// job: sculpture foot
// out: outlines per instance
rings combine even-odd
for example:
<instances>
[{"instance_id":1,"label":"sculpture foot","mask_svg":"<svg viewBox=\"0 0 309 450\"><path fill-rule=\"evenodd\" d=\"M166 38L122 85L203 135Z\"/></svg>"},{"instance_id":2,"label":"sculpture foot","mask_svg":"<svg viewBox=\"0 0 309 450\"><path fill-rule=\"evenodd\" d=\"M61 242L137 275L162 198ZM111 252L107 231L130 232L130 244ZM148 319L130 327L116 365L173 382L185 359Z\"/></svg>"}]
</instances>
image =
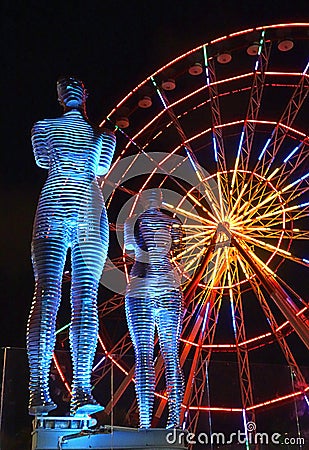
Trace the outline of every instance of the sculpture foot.
<instances>
[{"instance_id":1,"label":"sculpture foot","mask_svg":"<svg viewBox=\"0 0 309 450\"><path fill-rule=\"evenodd\" d=\"M71 407L70 411L72 416L81 415L91 415L104 410L104 407L97 402L90 393L78 392L73 394L71 403Z\"/></svg>"},{"instance_id":2,"label":"sculpture foot","mask_svg":"<svg viewBox=\"0 0 309 450\"><path fill-rule=\"evenodd\" d=\"M40 404L36 404L30 403L28 411L29 411L29 415L48 415L49 412L57 408L57 406L54 402L50 401L45 401L47 402L43 402Z\"/></svg>"},{"instance_id":3,"label":"sculpture foot","mask_svg":"<svg viewBox=\"0 0 309 450\"><path fill-rule=\"evenodd\" d=\"M180 429L178 430L182 429L180 425L179 424L179 423L172 422L168 422L166 426L166 429Z\"/></svg>"}]
</instances>

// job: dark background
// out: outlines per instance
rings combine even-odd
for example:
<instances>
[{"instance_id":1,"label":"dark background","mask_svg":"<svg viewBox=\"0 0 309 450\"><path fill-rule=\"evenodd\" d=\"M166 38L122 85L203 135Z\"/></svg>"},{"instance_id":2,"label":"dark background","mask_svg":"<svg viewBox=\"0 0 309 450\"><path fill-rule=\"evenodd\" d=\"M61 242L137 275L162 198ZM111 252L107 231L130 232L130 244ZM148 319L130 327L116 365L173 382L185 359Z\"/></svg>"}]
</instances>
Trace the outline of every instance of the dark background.
<instances>
[{"instance_id":1,"label":"dark background","mask_svg":"<svg viewBox=\"0 0 309 450\"><path fill-rule=\"evenodd\" d=\"M1 255L0 346L13 346L24 347L26 322L32 298L33 278L30 257L30 243L33 218L40 190L46 177L46 172L35 165L30 140L30 131L34 122L40 119L60 115L61 111L57 102L56 79L63 74L75 74L84 81L89 92L88 105L88 115L92 121L99 123L107 114L127 93L150 74L177 56L198 45L225 34L255 26L287 22L308 22L309 12L305 1L286 1L282 0L262 1L199 1L195 0L179 1L91 1L87 2L71 1L15 1L3 0L1 15L1 104L2 108L1 187Z\"/></svg>"}]
</instances>

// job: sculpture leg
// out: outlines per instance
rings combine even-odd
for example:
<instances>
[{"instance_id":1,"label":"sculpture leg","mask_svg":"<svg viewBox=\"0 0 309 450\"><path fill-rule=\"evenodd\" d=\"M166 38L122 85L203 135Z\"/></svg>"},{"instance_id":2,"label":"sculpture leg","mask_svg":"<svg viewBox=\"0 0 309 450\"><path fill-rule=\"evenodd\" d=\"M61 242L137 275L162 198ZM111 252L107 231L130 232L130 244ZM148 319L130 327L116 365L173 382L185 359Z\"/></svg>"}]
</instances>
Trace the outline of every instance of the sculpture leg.
<instances>
[{"instance_id":1,"label":"sculpture leg","mask_svg":"<svg viewBox=\"0 0 309 450\"><path fill-rule=\"evenodd\" d=\"M105 246L100 239L100 229L98 232L92 236L87 234L87 239L83 239L82 234L80 234L76 242L72 244L72 281L71 296L72 316L70 330L70 341L73 364L73 376L71 410L71 414L92 414L103 409L96 401L91 394L91 376L92 366L97 346L98 332L98 323L97 296L99 280L103 269L106 258L108 241L108 235L105 239Z\"/></svg>"},{"instance_id":2,"label":"sculpture leg","mask_svg":"<svg viewBox=\"0 0 309 450\"><path fill-rule=\"evenodd\" d=\"M135 370L135 386L139 410L140 424L140 428L149 428L151 425L151 420L154 400L155 380L155 375L153 358L154 344L155 320L155 312L154 308L148 305L147 299L128 297L126 299L126 312L128 325L135 352L135 359L136 363Z\"/></svg>"},{"instance_id":3,"label":"sculpture leg","mask_svg":"<svg viewBox=\"0 0 309 450\"><path fill-rule=\"evenodd\" d=\"M165 371L166 385L168 397L169 414L168 419L167 428L174 428L180 427L180 420L181 408L184 392L184 385L183 376L179 361L179 341L182 323L182 309L181 296L176 290L174 296L167 299L165 308L160 308L157 315L157 323L160 347L165 363Z\"/></svg>"},{"instance_id":4,"label":"sculpture leg","mask_svg":"<svg viewBox=\"0 0 309 450\"><path fill-rule=\"evenodd\" d=\"M29 414L33 415L38 414L46 414L51 410L57 407L52 401L49 394L49 373L55 342L55 331L57 311L60 303L62 275L66 256L67 248L66 244L59 235L59 238L54 237L50 238L42 238L34 239L32 243L32 257L35 279L35 289L33 301L28 321L27 330L27 348L30 372L30 382L29 387L30 393Z\"/></svg>"}]
</instances>

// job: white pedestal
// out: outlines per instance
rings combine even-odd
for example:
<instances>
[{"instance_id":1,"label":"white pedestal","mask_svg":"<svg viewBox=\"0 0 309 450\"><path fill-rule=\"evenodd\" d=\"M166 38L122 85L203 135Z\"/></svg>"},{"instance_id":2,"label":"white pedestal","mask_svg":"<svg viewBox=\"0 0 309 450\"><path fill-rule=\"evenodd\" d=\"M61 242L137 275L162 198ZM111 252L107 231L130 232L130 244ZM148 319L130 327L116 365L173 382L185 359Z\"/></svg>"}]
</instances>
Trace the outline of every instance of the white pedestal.
<instances>
[{"instance_id":1,"label":"white pedestal","mask_svg":"<svg viewBox=\"0 0 309 450\"><path fill-rule=\"evenodd\" d=\"M33 422L32 443L32 450L82 450L121 449L134 450L138 449L157 450L186 450L186 445L185 432L180 430L170 430L155 428L144 430L121 427L113 427L107 426L98 428L94 428L96 421L88 417L55 417L44 416L36 418Z\"/></svg>"}]
</instances>

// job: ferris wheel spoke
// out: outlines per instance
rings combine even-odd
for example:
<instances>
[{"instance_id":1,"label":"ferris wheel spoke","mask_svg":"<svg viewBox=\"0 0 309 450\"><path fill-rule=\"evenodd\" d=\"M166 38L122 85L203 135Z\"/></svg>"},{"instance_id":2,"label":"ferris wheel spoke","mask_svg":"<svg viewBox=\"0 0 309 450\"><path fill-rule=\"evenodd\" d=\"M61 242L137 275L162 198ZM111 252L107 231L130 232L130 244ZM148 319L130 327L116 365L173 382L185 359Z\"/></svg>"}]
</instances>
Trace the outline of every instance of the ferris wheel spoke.
<instances>
[{"instance_id":1,"label":"ferris wheel spoke","mask_svg":"<svg viewBox=\"0 0 309 450\"><path fill-rule=\"evenodd\" d=\"M215 250L210 259L210 260L201 277L200 280L201 285L206 286L212 289L215 287L215 282L219 280L220 282L220 278L217 274L221 274L222 277L222 271L225 265L225 262L223 254L223 249L220 247Z\"/></svg>"},{"instance_id":2,"label":"ferris wheel spoke","mask_svg":"<svg viewBox=\"0 0 309 450\"><path fill-rule=\"evenodd\" d=\"M160 89L153 77L151 79L156 90L163 105L165 110L170 117L181 139L181 143L194 170L200 182L203 182L204 176L199 164L193 151L189 143L186 135L180 123L169 102L163 89ZM204 185L206 195L209 197L215 213L218 219L218 213L219 215L218 206L218 202L212 191L206 182Z\"/></svg>"},{"instance_id":3,"label":"ferris wheel spoke","mask_svg":"<svg viewBox=\"0 0 309 450\"><path fill-rule=\"evenodd\" d=\"M154 168L144 183L140 190L140 191L144 190L149 182L153 176L158 170L163 173L167 174L172 181L187 195L187 191L181 183L174 177L170 174L169 170L163 166L173 153L171 153L167 156L164 156L162 160L158 162L150 155L142 150L136 142L135 144L137 148L139 148L140 152L154 164ZM208 183L204 183L205 193L209 199L213 208L214 213L218 215L217 200L212 191L208 185ZM190 161L195 160L194 166L195 172L198 176L199 181L203 181L203 175L198 167L198 163L191 148L188 156ZM215 217L205 206L201 205L197 198L195 198L192 194L188 195L192 201L193 200L196 204L199 204L207 215L208 215L213 219L217 220L219 216ZM126 170L126 174L132 166L132 161ZM126 136L130 139L127 133ZM102 187L105 186L103 182ZM188 150L186 146L186 150ZM120 184L120 182L117 183Z\"/></svg>"},{"instance_id":4,"label":"ferris wheel spoke","mask_svg":"<svg viewBox=\"0 0 309 450\"><path fill-rule=\"evenodd\" d=\"M253 397L251 377L248 352L248 349L239 345L242 342L246 342L246 333L242 301L242 294L240 286L240 281L237 256L233 248L229 249L225 247L225 255L227 267L227 273L229 285L228 293L229 292L230 305L234 334L238 364L238 371L240 387L242 405L245 416L245 420L255 421L255 416L254 411L248 412L248 408L252 407L253 403Z\"/></svg>"},{"instance_id":5,"label":"ferris wheel spoke","mask_svg":"<svg viewBox=\"0 0 309 450\"><path fill-rule=\"evenodd\" d=\"M181 255L182 260L181 265L182 265L184 269L179 272L183 273L189 273L189 268L191 272L192 271L195 271L199 266L199 261L205 253L205 249L206 245L205 245L196 253L191 254L184 256L186 255ZM180 255L178 255L175 259L177 263L179 261L179 257ZM211 241L211 239L209 239L209 244ZM191 250L193 249L192 247Z\"/></svg>"},{"instance_id":6,"label":"ferris wheel spoke","mask_svg":"<svg viewBox=\"0 0 309 450\"><path fill-rule=\"evenodd\" d=\"M306 387L307 384L303 375L291 351L284 338L273 314L263 293L256 279L251 277L249 281L253 289L261 307L266 317L271 330L277 341L283 353L288 364L292 369L297 379L301 386Z\"/></svg>"},{"instance_id":7,"label":"ferris wheel spoke","mask_svg":"<svg viewBox=\"0 0 309 450\"><path fill-rule=\"evenodd\" d=\"M189 235L188 235L182 239L182 242L190 241L190 240L199 238L208 234L208 235L212 235L213 234L215 230L211 229L205 229L204 231L197 233L193 233Z\"/></svg>"},{"instance_id":8,"label":"ferris wheel spoke","mask_svg":"<svg viewBox=\"0 0 309 450\"><path fill-rule=\"evenodd\" d=\"M262 30L260 37L256 60L254 68L251 88L247 110L238 146L233 173L231 185L231 195L233 193L237 170L239 166L244 170L247 170L248 168L253 140L255 134L256 122L259 113L263 91L265 83L266 72L268 65L271 48L271 41L266 41L265 36L265 30ZM235 191L239 196L242 187L241 183L239 187L236 183Z\"/></svg>"},{"instance_id":9,"label":"ferris wheel spoke","mask_svg":"<svg viewBox=\"0 0 309 450\"><path fill-rule=\"evenodd\" d=\"M244 219L241 218L235 221L235 223L244 225L250 223L260 222L264 219L270 218L273 216L278 216L283 213L288 213L293 211L293 219L295 220L304 217L308 217L309 206L309 202L306 202L288 207L282 207L275 209L273 209L265 213L261 214L257 216Z\"/></svg>"},{"instance_id":10,"label":"ferris wheel spoke","mask_svg":"<svg viewBox=\"0 0 309 450\"><path fill-rule=\"evenodd\" d=\"M223 138L222 133L222 124L220 107L219 100L217 80L215 68L214 58L209 58L207 52L207 47L205 44L203 47L204 61L206 80L206 84L208 88L210 103L210 107L212 119L212 134L213 144L214 158L217 164L218 170L220 172L226 171L226 164L224 146Z\"/></svg>"},{"instance_id":11,"label":"ferris wheel spoke","mask_svg":"<svg viewBox=\"0 0 309 450\"><path fill-rule=\"evenodd\" d=\"M285 201L287 203L295 202L296 199L300 199L297 201L301 201L300 197L307 197L306 195L309 191L309 179L306 180L307 184L308 185L301 188L299 185L299 188L292 191L289 195L290 196L286 196Z\"/></svg>"},{"instance_id":12,"label":"ferris wheel spoke","mask_svg":"<svg viewBox=\"0 0 309 450\"><path fill-rule=\"evenodd\" d=\"M257 238L261 238L273 240L278 238L282 239L293 240L304 240L302 239L309 240L309 230L299 229L295 228L287 229L285 228L275 229L271 227L277 225L267 224L267 227L258 226L254 227L248 226L247 229L250 237ZM280 224L283 222L279 222Z\"/></svg>"},{"instance_id":13,"label":"ferris wheel spoke","mask_svg":"<svg viewBox=\"0 0 309 450\"><path fill-rule=\"evenodd\" d=\"M205 247L207 242L211 240L211 236L207 236L201 240L198 240L198 242L186 246L185 250L184 250L177 255L177 259L181 258L189 252L198 247L203 246L202 251L204 251L204 247Z\"/></svg>"},{"instance_id":14,"label":"ferris wheel spoke","mask_svg":"<svg viewBox=\"0 0 309 450\"><path fill-rule=\"evenodd\" d=\"M272 253L274 252L278 255L307 267L309 267L309 261L304 258L297 257L293 255L292 254L291 252L277 247L262 240L261 239L259 240L251 236L246 235L242 233L238 232L235 231L235 234L243 239L243 240L248 241L258 246L259 247Z\"/></svg>"},{"instance_id":15,"label":"ferris wheel spoke","mask_svg":"<svg viewBox=\"0 0 309 450\"><path fill-rule=\"evenodd\" d=\"M282 216L279 215L275 217L267 218L267 221L265 221L265 224L263 220L257 221L257 224L262 226L269 227L275 227L280 226L284 231L286 228L287 224L291 224L294 225L297 220L300 220L307 217L309 213L305 211L301 211L299 215L296 215L294 210L293 215L289 214L285 217L284 221L282 220Z\"/></svg>"},{"instance_id":16,"label":"ferris wheel spoke","mask_svg":"<svg viewBox=\"0 0 309 450\"><path fill-rule=\"evenodd\" d=\"M207 377L205 371L208 371L208 366L212 351L212 346L218 321L219 313L223 296L223 292L218 293L215 291L208 290L205 296L205 300L201 303L200 314L195 322L189 339L185 341L186 345L181 355L181 363L184 364L192 348L187 345L190 341L194 343L193 350L194 354L188 377L188 382L186 386L183 403L185 407L182 411L182 420L185 420L185 413L189 411L193 414L190 421L194 430L196 426L199 414L198 410L192 412L189 405L191 404L197 407L202 404L205 384ZM214 283L218 283L222 275L222 270L216 274ZM208 349L205 353L200 351L200 348L204 347L206 342ZM196 338L198 334L198 340Z\"/></svg>"},{"instance_id":17,"label":"ferris wheel spoke","mask_svg":"<svg viewBox=\"0 0 309 450\"><path fill-rule=\"evenodd\" d=\"M193 219L195 221L199 223L201 223L201 222L206 225L213 225L213 222L207 219L196 214L190 212L184 209L177 206L172 205L166 202L162 202L164 207L172 212L177 212L181 215L189 219Z\"/></svg>"},{"instance_id":18,"label":"ferris wheel spoke","mask_svg":"<svg viewBox=\"0 0 309 450\"><path fill-rule=\"evenodd\" d=\"M237 220L247 215L248 211L252 212L256 211L264 204L273 199L274 195L270 195L267 191L267 184L261 182L256 185L252 182L254 181L252 176L250 176L249 180L243 183L243 187L238 196L235 203L232 208L230 214L230 218L237 213ZM269 198L265 199L266 194ZM244 195L246 199L243 199Z\"/></svg>"},{"instance_id":19,"label":"ferris wheel spoke","mask_svg":"<svg viewBox=\"0 0 309 450\"><path fill-rule=\"evenodd\" d=\"M286 154L280 165L277 166L269 176L268 174L267 180L270 180L278 186L285 186L292 175L306 162L309 155L309 140L308 136L304 137L302 135L302 140L295 146L291 146L291 151Z\"/></svg>"},{"instance_id":20,"label":"ferris wheel spoke","mask_svg":"<svg viewBox=\"0 0 309 450\"><path fill-rule=\"evenodd\" d=\"M264 177L268 172L283 142L287 135L287 128L291 127L301 107L305 100L308 93L309 81L308 73L309 63L308 63L301 75L300 80L291 97L284 111L270 137L265 144L260 154L254 171L261 173Z\"/></svg>"},{"instance_id":21,"label":"ferris wheel spoke","mask_svg":"<svg viewBox=\"0 0 309 450\"><path fill-rule=\"evenodd\" d=\"M305 345L309 348L309 328L307 319L300 314L300 311L287 293L276 280L274 275L270 276L267 276L265 270L270 275L272 272L256 254L249 249L249 248L236 238L234 238L233 243L243 258L247 260L252 266L257 276L278 308L291 324L298 335Z\"/></svg>"},{"instance_id":22,"label":"ferris wheel spoke","mask_svg":"<svg viewBox=\"0 0 309 450\"><path fill-rule=\"evenodd\" d=\"M203 45L203 50L206 82L209 94L211 119L212 141L214 157L217 167L217 172L221 174L217 181L218 185L220 204L221 221L225 220L227 213L229 198L229 192L226 169L226 160L223 135L219 93L218 88L214 58L208 58L207 45Z\"/></svg>"},{"instance_id":23,"label":"ferris wheel spoke","mask_svg":"<svg viewBox=\"0 0 309 450\"><path fill-rule=\"evenodd\" d=\"M247 201L243 208L242 214L240 216L240 210L236 221L239 222L247 221L251 221L254 216L257 220L262 214L266 214L269 209L273 210L272 207L274 203L277 208L278 200L278 194L276 193L269 195L263 200L265 189L260 194L260 196L256 202L252 201L255 199L251 199L251 202ZM253 206L255 202L257 205ZM280 201L280 196L279 199Z\"/></svg>"}]
</instances>

